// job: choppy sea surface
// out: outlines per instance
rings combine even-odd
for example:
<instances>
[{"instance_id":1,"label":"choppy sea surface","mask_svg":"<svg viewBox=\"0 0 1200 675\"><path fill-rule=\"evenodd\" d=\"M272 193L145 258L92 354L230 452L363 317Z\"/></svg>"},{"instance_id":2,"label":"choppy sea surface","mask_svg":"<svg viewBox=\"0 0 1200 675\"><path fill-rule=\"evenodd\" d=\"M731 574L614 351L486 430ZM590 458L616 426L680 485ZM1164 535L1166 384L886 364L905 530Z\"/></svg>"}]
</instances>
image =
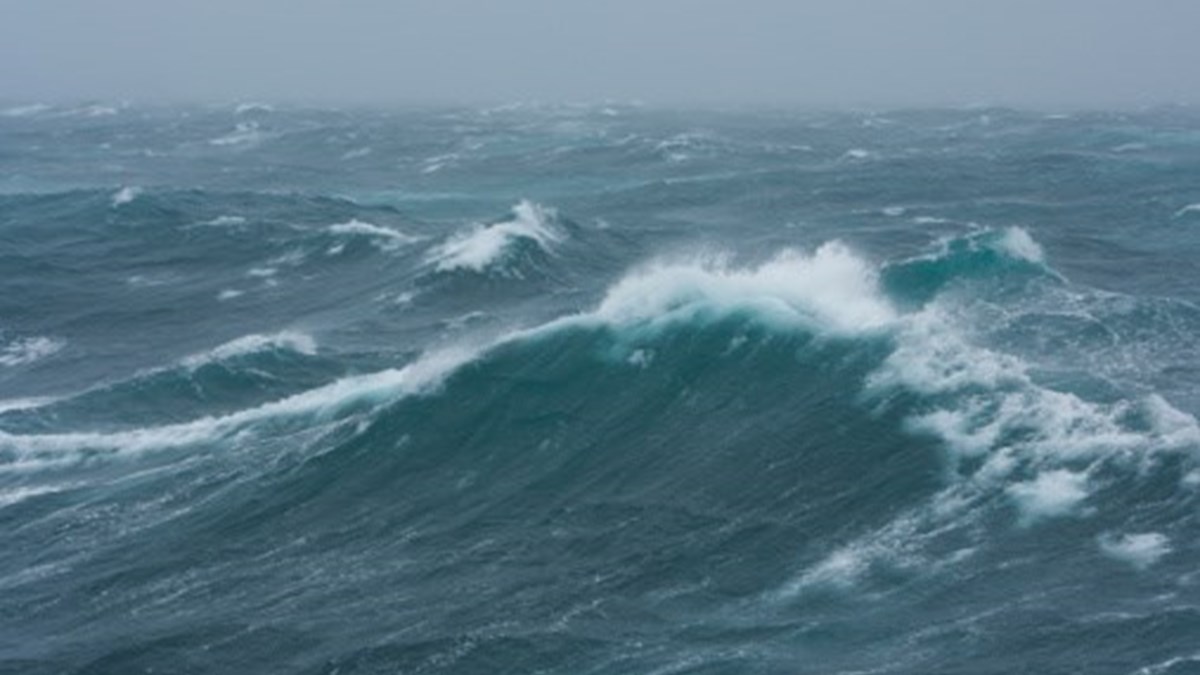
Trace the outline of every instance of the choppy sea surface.
<instances>
[{"instance_id":1,"label":"choppy sea surface","mask_svg":"<svg viewBox=\"0 0 1200 675\"><path fill-rule=\"evenodd\" d=\"M239 105L179 107L19 105L0 110L0 673L1118 673L1200 673L1200 111L1186 108L1062 114L987 108L874 112L675 111L620 105L384 110L341 110Z\"/></svg>"}]
</instances>

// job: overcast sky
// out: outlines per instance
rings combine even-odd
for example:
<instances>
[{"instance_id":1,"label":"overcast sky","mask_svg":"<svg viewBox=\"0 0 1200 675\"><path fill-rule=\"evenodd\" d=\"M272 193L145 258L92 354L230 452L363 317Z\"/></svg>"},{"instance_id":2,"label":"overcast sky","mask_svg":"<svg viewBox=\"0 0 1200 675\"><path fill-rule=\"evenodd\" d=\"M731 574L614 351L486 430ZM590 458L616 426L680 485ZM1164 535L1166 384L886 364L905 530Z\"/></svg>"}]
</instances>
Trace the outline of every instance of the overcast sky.
<instances>
[{"instance_id":1,"label":"overcast sky","mask_svg":"<svg viewBox=\"0 0 1200 675\"><path fill-rule=\"evenodd\" d=\"M26 101L101 99L222 101L246 100L372 103L641 100L653 104L746 104L848 106L996 104L1042 107L1133 105L1200 101L1200 0L552 0L0 0L0 99Z\"/></svg>"}]
</instances>

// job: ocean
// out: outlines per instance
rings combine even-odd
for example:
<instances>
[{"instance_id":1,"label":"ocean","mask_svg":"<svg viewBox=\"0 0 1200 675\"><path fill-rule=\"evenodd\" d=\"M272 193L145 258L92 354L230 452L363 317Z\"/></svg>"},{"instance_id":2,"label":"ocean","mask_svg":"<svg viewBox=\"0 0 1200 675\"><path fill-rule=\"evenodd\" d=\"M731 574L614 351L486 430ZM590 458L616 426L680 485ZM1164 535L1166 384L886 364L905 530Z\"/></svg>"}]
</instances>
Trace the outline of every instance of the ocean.
<instances>
[{"instance_id":1,"label":"ocean","mask_svg":"<svg viewBox=\"0 0 1200 675\"><path fill-rule=\"evenodd\" d=\"M1110 673L1152 675L1200 672L1200 110L1183 107L1061 114L986 107L895 111L677 110L622 104L340 110L245 103L238 105L14 105L0 111L0 673L658 673Z\"/></svg>"}]
</instances>

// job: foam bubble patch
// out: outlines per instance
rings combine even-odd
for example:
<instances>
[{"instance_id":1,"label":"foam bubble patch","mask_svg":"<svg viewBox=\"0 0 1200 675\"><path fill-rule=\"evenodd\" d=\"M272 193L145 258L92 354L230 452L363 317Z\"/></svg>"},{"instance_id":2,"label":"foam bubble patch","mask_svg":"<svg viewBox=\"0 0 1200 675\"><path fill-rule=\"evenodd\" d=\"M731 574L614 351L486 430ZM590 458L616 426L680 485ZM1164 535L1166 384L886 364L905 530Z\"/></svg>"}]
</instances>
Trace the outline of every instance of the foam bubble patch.
<instances>
[{"instance_id":1,"label":"foam bubble patch","mask_svg":"<svg viewBox=\"0 0 1200 675\"><path fill-rule=\"evenodd\" d=\"M1098 540L1099 547L1104 554L1115 560L1128 564L1138 570L1146 570L1172 551L1169 538L1158 532L1147 532L1118 535L1112 534L1102 535Z\"/></svg>"}]
</instances>

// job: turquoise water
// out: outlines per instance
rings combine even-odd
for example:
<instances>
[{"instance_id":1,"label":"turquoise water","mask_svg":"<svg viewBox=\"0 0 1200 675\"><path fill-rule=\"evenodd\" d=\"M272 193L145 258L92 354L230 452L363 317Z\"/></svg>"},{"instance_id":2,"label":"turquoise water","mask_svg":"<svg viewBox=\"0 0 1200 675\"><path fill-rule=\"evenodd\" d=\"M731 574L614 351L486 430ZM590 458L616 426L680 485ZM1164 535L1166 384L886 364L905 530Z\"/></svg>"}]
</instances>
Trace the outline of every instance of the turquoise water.
<instances>
[{"instance_id":1,"label":"turquoise water","mask_svg":"<svg viewBox=\"0 0 1200 675\"><path fill-rule=\"evenodd\" d=\"M1200 672L1200 424L1200 114L1185 108L1061 115L990 109L830 113L660 110L620 105L370 111L229 106L160 108L12 106L0 114L0 671L18 673L1179 673Z\"/></svg>"}]
</instances>

